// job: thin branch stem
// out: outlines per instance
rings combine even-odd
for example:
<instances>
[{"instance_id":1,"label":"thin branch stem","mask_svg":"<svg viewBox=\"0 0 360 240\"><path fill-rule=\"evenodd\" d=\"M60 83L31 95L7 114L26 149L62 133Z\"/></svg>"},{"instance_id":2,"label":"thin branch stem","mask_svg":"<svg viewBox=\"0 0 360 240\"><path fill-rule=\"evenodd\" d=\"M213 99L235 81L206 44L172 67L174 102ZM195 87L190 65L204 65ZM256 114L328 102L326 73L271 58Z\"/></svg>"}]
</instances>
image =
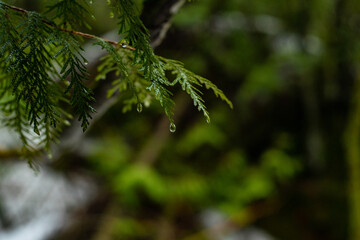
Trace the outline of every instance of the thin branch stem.
<instances>
[{"instance_id":1,"label":"thin branch stem","mask_svg":"<svg viewBox=\"0 0 360 240\"><path fill-rule=\"evenodd\" d=\"M80 36L85 38L92 39L100 38L101 37L99 37L95 35L81 32L62 28L49 21L45 20L43 20L44 23L52 27L56 28L61 31L66 32L71 34ZM105 41L117 47L121 47L128 50L135 51L136 49L124 43L119 43L115 41L110 40L101 38ZM21 13L25 15L28 15L29 11L26 10L18 7L1 3L2 4L7 8Z\"/></svg>"}]
</instances>

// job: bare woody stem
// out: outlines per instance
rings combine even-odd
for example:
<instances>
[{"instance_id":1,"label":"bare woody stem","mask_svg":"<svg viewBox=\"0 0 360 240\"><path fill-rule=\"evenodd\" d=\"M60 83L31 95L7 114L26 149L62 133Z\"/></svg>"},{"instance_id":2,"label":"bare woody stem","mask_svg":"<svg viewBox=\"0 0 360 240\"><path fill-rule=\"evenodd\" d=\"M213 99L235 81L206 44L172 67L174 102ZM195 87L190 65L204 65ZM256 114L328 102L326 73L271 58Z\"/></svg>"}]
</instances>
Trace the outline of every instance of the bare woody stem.
<instances>
[{"instance_id":1,"label":"bare woody stem","mask_svg":"<svg viewBox=\"0 0 360 240\"><path fill-rule=\"evenodd\" d=\"M95 35L81 32L67 29L57 26L53 23L49 21L45 20L43 20L44 23L52 27L56 28L61 31L66 32L71 34L80 36L86 38L90 39L94 39L99 38L106 42L107 42L117 47L121 47L132 51L134 51L137 49L123 43L119 43L115 41L110 40L101 38ZM3 4L6 8L19 12L25 15L28 15L29 11L26 10L18 7L5 4Z\"/></svg>"}]
</instances>

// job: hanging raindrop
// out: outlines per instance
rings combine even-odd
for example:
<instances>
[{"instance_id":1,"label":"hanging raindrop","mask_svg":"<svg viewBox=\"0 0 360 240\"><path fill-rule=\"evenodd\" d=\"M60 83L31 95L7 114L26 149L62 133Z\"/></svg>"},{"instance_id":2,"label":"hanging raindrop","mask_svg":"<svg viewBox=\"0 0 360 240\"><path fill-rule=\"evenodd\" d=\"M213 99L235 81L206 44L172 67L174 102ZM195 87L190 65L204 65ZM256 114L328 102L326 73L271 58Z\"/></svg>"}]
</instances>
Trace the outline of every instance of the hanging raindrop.
<instances>
[{"instance_id":1,"label":"hanging raindrop","mask_svg":"<svg viewBox=\"0 0 360 240\"><path fill-rule=\"evenodd\" d=\"M85 59L84 64L84 65L88 65L89 62Z\"/></svg>"},{"instance_id":2,"label":"hanging raindrop","mask_svg":"<svg viewBox=\"0 0 360 240\"><path fill-rule=\"evenodd\" d=\"M209 125L210 123L210 118L207 118L206 121Z\"/></svg>"},{"instance_id":3,"label":"hanging raindrop","mask_svg":"<svg viewBox=\"0 0 360 240\"><path fill-rule=\"evenodd\" d=\"M92 4L93 4L93 0L90 0L89 3Z\"/></svg>"},{"instance_id":4,"label":"hanging raindrop","mask_svg":"<svg viewBox=\"0 0 360 240\"><path fill-rule=\"evenodd\" d=\"M137 112L140 113L141 113L143 109L143 105L140 103L138 103L137 106Z\"/></svg>"},{"instance_id":5,"label":"hanging raindrop","mask_svg":"<svg viewBox=\"0 0 360 240\"><path fill-rule=\"evenodd\" d=\"M170 132L174 133L176 130L176 125L173 123L171 123L170 126Z\"/></svg>"},{"instance_id":6,"label":"hanging raindrop","mask_svg":"<svg viewBox=\"0 0 360 240\"><path fill-rule=\"evenodd\" d=\"M112 10L109 15L110 18L114 18L114 12Z\"/></svg>"}]
</instances>

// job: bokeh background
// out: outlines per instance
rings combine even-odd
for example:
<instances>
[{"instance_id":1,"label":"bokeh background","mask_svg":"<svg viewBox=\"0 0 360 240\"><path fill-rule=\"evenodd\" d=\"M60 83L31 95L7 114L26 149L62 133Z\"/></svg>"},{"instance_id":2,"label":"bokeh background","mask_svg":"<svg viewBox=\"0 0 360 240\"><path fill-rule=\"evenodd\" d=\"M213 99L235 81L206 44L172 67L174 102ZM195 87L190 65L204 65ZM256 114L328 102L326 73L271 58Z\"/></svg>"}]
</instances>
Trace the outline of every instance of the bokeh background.
<instances>
[{"instance_id":1,"label":"bokeh background","mask_svg":"<svg viewBox=\"0 0 360 240\"><path fill-rule=\"evenodd\" d=\"M43 160L38 174L12 154L15 144L4 128L1 136L0 187L0 240L83 240L105 240L109 239L134 240L152 239L167 240L175 239L198 240L261 240L268 239L315 240L360 239L360 87L359 83L360 2L356 0L225 0L197 0L185 4L172 20L172 25L161 45L155 49L158 55L183 61L187 68L209 79L219 86L233 102L234 110L214 97L210 91L204 90L204 97L212 118L211 124L207 124L201 114L193 107L190 98L179 89L175 89L177 131L170 134L169 123L158 104L153 102L140 113L133 109L125 113L121 99L94 122L75 150L68 151L55 161ZM104 0L93 0L94 17L92 33L103 35L116 29L116 20L109 18L109 13ZM48 1L24 0L5 1L32 10L43 11ZM85 42L85 52L94 59L89 65L89 71L95 75L100 53L90 42ZM144 13L160 4L160 0L144 0Z\"/></svg>"}]
</instances>

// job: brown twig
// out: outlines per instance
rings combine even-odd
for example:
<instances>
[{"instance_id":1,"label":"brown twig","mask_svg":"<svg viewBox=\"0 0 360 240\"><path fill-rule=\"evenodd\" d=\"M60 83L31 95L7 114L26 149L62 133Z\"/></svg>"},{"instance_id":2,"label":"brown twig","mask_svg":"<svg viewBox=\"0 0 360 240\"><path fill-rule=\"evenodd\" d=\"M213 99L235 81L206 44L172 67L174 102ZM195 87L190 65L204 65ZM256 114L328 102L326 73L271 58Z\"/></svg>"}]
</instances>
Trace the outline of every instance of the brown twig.
<instances>
[{"instance_id":1,"label":"brown twig","mask_svg":"<svg viewBox=\"0 0 360 240\"><path fill-rule=\"evenodd\" d=\"M92 39L96 39L97 38L109 43L117 47L121 47L135 52L136 48L130 46L124 43L121 43L106 39L101 38L95 35L81 32L67 29L63 28L60 27L51 22L44 19L43 22L48 25L52 27L56 28L61 31L66 32L71 34L80 36L86 38ZM29 11L26 10L15 6L9 5L2 3L6 8L19 12L25 15L28 15Z\"/></svg>"}]
</instances>

